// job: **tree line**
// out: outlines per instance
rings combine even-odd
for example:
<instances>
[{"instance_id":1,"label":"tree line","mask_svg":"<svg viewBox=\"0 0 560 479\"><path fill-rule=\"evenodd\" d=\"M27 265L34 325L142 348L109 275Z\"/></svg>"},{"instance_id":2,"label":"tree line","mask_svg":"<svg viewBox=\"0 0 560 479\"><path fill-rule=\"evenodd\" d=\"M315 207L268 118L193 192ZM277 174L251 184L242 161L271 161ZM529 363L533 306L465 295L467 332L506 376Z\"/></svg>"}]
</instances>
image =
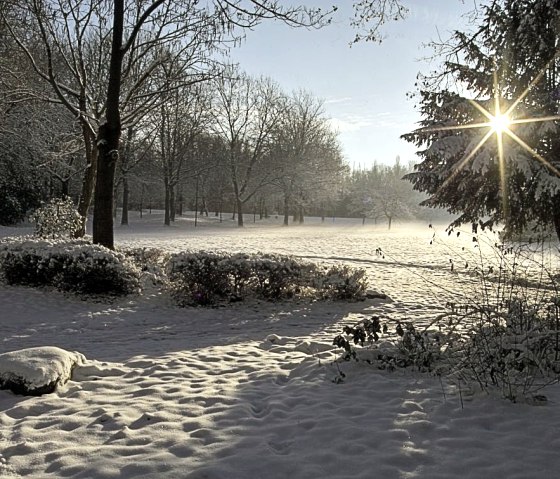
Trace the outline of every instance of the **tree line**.
<instances>
[{"instance_id":1,"label":"tree line","mask_svg":"<svg viewBox=\"0 0 560 479\"><path fill-rule=\"evenodd\" d=\"M77 209L83 219L78 235L84 235L87 214L93 207L93 241L112 248L114 199L117 188L122 188L122 202L126 213L132 185L140 184L140 191L152 196L155 177L163 182L166 223L171 222L182 199L184 183L193 177L203 203L210 196L204 192L211 188L219 204L232 201L241 225L247 204L261 200L264 187L280 190L285 212L310 200L312 195L327 195L329 181L338 179L344 167L336 136L321 113L320 103L305 91L286 96L271 79L251 79L227 63L227 51L242 39L244 30L270 19L279 20L293 27L319 28L328 25L337 6L324 10L270 0L148 0L4 0L0 5L0 80L2 191L2 216L12 222L47 196L71 193L79 182ZM356 2L353 25L360 30L356 38L376 39L375 31L385 20L385 6L375 1ZM388 2L389 14L399 2Z\"/></svg>"},{"instance_id":2,"label":"tree line","mask_svg":"<svg viewBox=\"0 0 560 479\"><path fill-rule=\"evenodd\" d=\"M129 201L153 203L162 188L166 223L171 221L194 190L197 209L215 201L214 211L235 210L242 225L244 211L274 209L287 220L291 213L302 219L306 210L340 210L387 219L410 214L411 207L389 208L393 194L360 195L340 200L380 171L350 175L334 133L316 98L309 92L284 93L270 78L251 78L227 62L227 51L243 38L243 30L273 18L295 27L320 28L329 24L336 9L309 8L271 0L4 0L0 6L0 216L14 222L46 197L70 192L76 196L83 221L78 235L84 233L87 213L93 207L93 242L113 248L114 194L121 195L125 212ZM560 98L558 82L560 25L558 4L549 0L485 0L476 5L467 28L433 44L440 66L419 78L417 98L422 120L418 129L403 136L418 147L421 161L406 177L418 193L427 194L422 205L445 208L455 216L452 226L471 222L473 228L500 225L513 234L532 228L554 228L560 238L560 176L558 126ZM387 21L407 15L400 0L354 2L354 26L361 28L354 41L381 39L377 30ZM499 116L507 116L507 126L497 130L492 121ZM389 175L377 188L391 184Z\"/></svg>"},{"instance_id":3,"label":"tree line","mask_svg":"<svg viewBox=\"0 0 560 479\"><path fill-rule=\"evenodd\" d=\"M87 215L93 209L93 241L112 247L113 216L118 200L122 209L121 223L127 224L129 207L159 206L165 210L164 224L170 224L184 207L235 213L239 225L243 226L243 213L249 210L282 214L286 225L291 214L301 223L306 209L333 210L349 174L336 135L323 111L322 102L305 90L287 94L270 78L251 78L234 65L227 64L227 50L241 38L242 31L272 17L295 27L321 27L327 25L336 7L328 11L303 7L285 7L279 2L243 2L182 0L141 2L134 0L28 0L3 2L0 7L0 105L3 115L0 129L2 198L0 215L3 223L18 221L43 200L55 196L73 195L83 221L76 235L84 235ZM356 27L373 18L379 26L385 18L376 16L377 2L362 2L356 5Z\"/></svg>"}]
</instances>

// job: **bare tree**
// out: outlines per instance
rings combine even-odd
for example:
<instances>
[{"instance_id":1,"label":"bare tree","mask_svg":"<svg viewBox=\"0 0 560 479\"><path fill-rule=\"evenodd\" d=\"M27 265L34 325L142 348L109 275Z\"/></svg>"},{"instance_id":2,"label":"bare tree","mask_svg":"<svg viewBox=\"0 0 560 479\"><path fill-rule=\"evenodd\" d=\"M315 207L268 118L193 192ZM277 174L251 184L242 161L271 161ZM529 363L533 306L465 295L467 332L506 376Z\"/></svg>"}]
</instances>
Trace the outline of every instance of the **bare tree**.
<instances>
[{"instance_id":1,"label":"bare tree","mask_svg":"<svg viewBox=\"0 0 560 479\"><path fill-rule=\"evenodd\" d=\"M238 226L243 226L243 207L271 178L271 170L262 165L266 158L272 132L280 120L284 106L279 88L274 82L267 78L254 79L230 69L221 77L215 81L217 97L213 108L215 133L223 140L227 147L227 162L233 190L235 204L238 216Z\"/></svg>"},{"instance_id":2,"label":"bare tree","mask_svg":"<svg viewBox=\"0 0 560 479\"><path fill-rule=\"evenodd\" d=\"M322 177L322 173L329 174L325 164L321 165L320 151L329 140L330 130L324 115L323 103L308 92L300 90L287 99L287 107L283 112L282 118L274 132L274 145L272 151L275 168L275 183L283 193L284 225L288 225L290 212L295 206L300 212L299 218L303 221L303 207L306 199L310 197L309 185Z\"/></svg>"},{"instance_id":3,"label":"bare tree","mask_svg":"<svg viewBox=\"0 0 560 479\"><path fill-rule=\"evenodd\" d=\"M161 66L177 58L190 57L189 64L200 77L206 72L210 54L224 39L235 39L233 32L239 28L252 28L265 19L278 19L292 26L318 27L327 23L332 10L311 9L301 6L287 7L277 0L215 0L204 2L196 0L23 0L17 2L6 0L15 6L16 16L5 8L0 9L0 19L26 56L37 75L51 86L51 95L44 95L44 100L62 103L80 120L87 162L79 208L84 218L89 206L95 182L93 234L94 242L113 248L113 207L114 183L122 130L150 110L159 106L160 91L151 88L149 80L158 74ZM356 19L357 25L372 20L370 6L379 7L384 11L398 0L357 2L355 7L364 13ZM235 193L238 208L251 196L242 178ZM30 25L42 44L37 48L36 35L26 33Z\"/></svg>"},{"instance_id":4,"label":"bare tree","mask_svg":"<svg viewBox=\"0 0 560 479\"><path fill-rule=\"evenodd\" d=\"M46 101L60 103L69 109L80 121L88 166L85 173L79 209L84 218L89 207L97 175L103 179L95 190L94 241L112 247L112 217L107 219L108 210L112 212L114 176L120 143L120 129L136 124L148 111L158 107L161 97L161 84L152 80L160 75L163 65L173 64L175 72L190 82L199 81L210 62L208 58L213 49L214 42L228 28L220 27L218 11L210 12L194 0L158 1L148 3L131 0L22 0L17 6L17 15L9 16L0 12L11 36L24 53L36 74L51 86L51 94L35 94ZM21 17L36 30L40 43L22 28ZM102 156L103 164L98 172L98 160Z\"/></svg>"},{"instance_id":5,"label":"bare tree","mask_svg":"<svg viewBox=\"0 0 560 479\"><path fill-rule=\"evenodd\" d=\"M164 224L169 225L175 219L177 187L180 183L185 170L189 165L197 160L198 153L196 140L204 132L209 120L210 100L206 86L198 83L185 88L173 90L166 95L166 101L161 104L158 114L153 116L158 128L159 163L165 194L165 207ZM191 165L191 170L195 167Z\"/></svg>"},{"instance_id":6,"label":"bare tree","mask_svg":"<svg viewBox=\"0 0 560 479\"><path fill-rule=\"evenodd\" d=\"M401 0L361 0L353 2L354 16L350 24L357 30L356 36L351 43L357 43L363 41L373 41L381 43L383 38L381 31L384 24L392 21L396 21L404 19L408 13L408 8L406 8Z\"/></svg>"}]
</instances>

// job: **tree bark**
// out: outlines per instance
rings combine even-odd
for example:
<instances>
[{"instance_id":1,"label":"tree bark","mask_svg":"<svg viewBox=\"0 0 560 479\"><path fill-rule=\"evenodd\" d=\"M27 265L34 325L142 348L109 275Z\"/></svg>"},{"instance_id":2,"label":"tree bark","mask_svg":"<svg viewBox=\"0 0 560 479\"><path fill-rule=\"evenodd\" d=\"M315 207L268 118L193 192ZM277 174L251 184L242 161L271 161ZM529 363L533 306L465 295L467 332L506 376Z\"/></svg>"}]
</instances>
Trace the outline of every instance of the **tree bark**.
<instances>
[{"instance_id":1,"label":"tree bark","mask_svg":"<svg viewBox=\"0 0 560 479\"><path fill-rule=\"evenodd\" d=\"M166 182L164 186L165 191L164 208L164 225L169 226L170 226L170 208L171 210L170 203L170 186L168 182Z\"/></svg>"},{"instance_id":2,"label":"tree bark","mask_svg":"<svg viewBox=\"0 0 560 479\"><path fill-rule=\"evenodd\" d=\"M69 179L65 179L61 181L61 196L64 197L68 197L69 195L69 185L70 181Z\"/></svg>"},{"instance_id":3,"label":"tree bark","mask_svg":"<svg viewBox=\"0 0 560 479\"><path fill-rule=\"evenodd\" d=\"M284 212L283 225L285 226L289 226L289 221L290 203L290 199L289 195L285 194L284 197Z\"/></svg>"},{"instance_id":4,"label":"tree bark","mask_svg":"<svg viewBox=\"0 0 560 479\"><path fill-rule=\"evenodd\" d=\"M175 222L175 206L176 208L175 201L175 189L174 185L170 185L169 192L169 215L171 222Z\"/></svg>"},{"instance_id":5,"label":"tree bark","mask_svg":"<svg viewBox=\"0 0 560 479\"><path fill-rule=\"evenodd\" d=\"M237 213L238 227L242 227L244 226L243 215L243 203L240 198L237 198L236 201L237 209Z\"/></svg>"},{"instance_id":6,"label":"tree bark","mask_svg":"<svg viewBox=\"0 0 560 479\"><path fill-rule=\"evenodd\" d=\"M97 171L97 176L94 200L93 237L93 242L106 247L114 250L113 218L113 189L120 137L120 127L112 127L105 123L100 127L99 134L99 159Z\"/></svg>"},{"instance_id":7,"label":"tree bark","mask_svg":"<svg viewBox=\"0 0 560 479\"><path fill-rule=\"evenodd\" d=\"M95 194L94 199L93 242L114 250L113 213L113 187L117 162L119 153L121 130L120 99L123 52L122 48L124 17L124 0L114 0L114 10L110 65L106 103L106 121L100 126L97 141L99 155L98 159Z\"/></svg>"},{"instance_id":8,"label":"tree bark","mask_svg":"<svg viewBox=\"0 0 560 479\"><path fill-rule=\"evenodd\" d=\"M77 210L82 219L80 227L74 234L75 237L83 237L86 232L86 227L88 212L91 205L94 194L97 173L98 153L97 147L95 144L95 138L92 138L89 132L87 132L85 127L83 127L83 133L86 155L86 169L83 176L80 196L79 198Z\"/></svg>"},{"instance_id":9,"label":"tree bark","mask_svg":"<svg viewBox=\"0 0 560 479\"><path fill-rule=\"evenodd\" d=\"M123 185L122 204L121 225L128 225L128 220L129 198L129 188L128 181L125 175L122 179Z\"/></svg>"}]
</instances>

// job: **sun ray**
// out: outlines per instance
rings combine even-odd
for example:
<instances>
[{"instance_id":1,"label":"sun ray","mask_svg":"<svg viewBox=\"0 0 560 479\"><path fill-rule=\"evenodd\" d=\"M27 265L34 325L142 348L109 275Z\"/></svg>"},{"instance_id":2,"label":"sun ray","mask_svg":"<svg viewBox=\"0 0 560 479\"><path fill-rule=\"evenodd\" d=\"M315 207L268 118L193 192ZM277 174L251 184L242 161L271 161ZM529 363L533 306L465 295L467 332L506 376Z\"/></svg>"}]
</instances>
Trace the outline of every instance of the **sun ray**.
<instances>
[{"instance_id":1,"label":"sun ray","mask_svg":"<svg viewBox=\"0 0 560 479\"><path fill-rule=\"evenodd\" d=\"M553 116L539 117L532 118L518 119L512 119L510 122L511 125L517 124L532 123L550 121L560 120L560 115L551 115Z\"/></svg>"},{"instance_id":2,"label":"sun ray","mask_svg":"<svg viewBox=\"0 0 560 479\"><path fill-rule=\"evenodd\" d=\"M532 148L518 136L510 130L506 131L506 133L534 157L538 160L549 170L557 176L560 177L560 170L559 170L541 155Z\"/></svg>"},{"instance_id":3,"label":"sun ray","mask_svg":"<svg viewBox=\"0 0 560 479\"><path fill-rule=\"evenodd\" d=\"M506 219L509 215L509 203L508 199L507 176L507 171L505 161L503 141L503 133L509 133L509 128L506 128L499 131L495 131L496 135L498 151L499 166L500 176L500 186L502 195L502 199L503 215Z\"/></svg>"},{"instance_id":4,"label":"sun ray","mask_svg":"<svg viewBox=\"0 0 560 479\"><path fill-rule=\"evenodd\" d=\"M424 132L447 131L459 130L477 128L481 128L490 126L488 122L475 123L464 125L457 125L438 127L433 127L423 128L418 131Z\"/></svg>"},{"instance_id":5,"label":"sun ray","mask_svg":"<svg viewBox=\"0 0 560 479\"><path fill-rule=\"evenodd\" d=\"M460 164L457 165L451 174L444 182L439 189L444 189L457 175L465 166L472 158L478 151L483 146L493 133L490 129L479 142L473 150L461 160Z\"/></svg>"},{"instance_id":6,"label":"sun ray","mask_svg":"<svg viewBox=\"0 0 560 479\"><path fill-rule=\"evenodd\" d=\"M475 107L477 109L490 121L495 117L487 110L474 100L470 99L468 99L469 103ZM489 123L485 123L486 127Z\"/></svg>"},{"instance_id":7,"label":"sun ray","mask_svg":"<svg viewBox=\"0 0 560 479\"><path fill-rule=\"evenodd\" d=\"M558 49L552 57L536 76L529 84L521 94L511 105L506 112L507 115L510 115L519 104L520 102L524 100L534 86L541 80L549 66L556 60L560 53L560 49Z\"/></svg>"}]
</instances>

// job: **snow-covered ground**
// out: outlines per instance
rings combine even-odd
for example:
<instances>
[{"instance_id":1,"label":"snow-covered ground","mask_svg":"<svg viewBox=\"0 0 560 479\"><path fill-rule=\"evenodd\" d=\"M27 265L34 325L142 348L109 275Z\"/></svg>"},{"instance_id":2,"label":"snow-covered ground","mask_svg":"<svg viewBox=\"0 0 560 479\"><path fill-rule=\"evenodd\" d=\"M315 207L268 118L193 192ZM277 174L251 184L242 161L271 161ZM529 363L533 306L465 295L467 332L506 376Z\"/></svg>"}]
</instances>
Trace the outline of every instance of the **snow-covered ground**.
<instances>
[{"instance_id":1,"label":"snow-covered ground","mask_svg":"<svg viewBox=\"0 0 560 479\"><path fill-rule=\"evenodd\" d=\"M54 292L0 285L0 353L38 346L53 346L82 353L88 359L74 370L73 379L55 393L39 397L22 397L0 390L0 477L265 479L412 478L552 478L560 475L560 435L560 388L554 385L545 391L548 401L542 406L512 404L498 398L469 393L430 376L404 370L388 373L363 363L345 363L340 366L346 376L343 384L335 384L337 352L329 344L342 327L372 313L394 321L411 320L424 325L444 310L446 302L474 295L479 285L474 277L463 273L464 266L481 260L469 234L446 237L441 226L432 245L433 230L422 224L411 228L397 225L392 231L350 220L309 220L306 225L283 228L277 218L254 224L248 215L246 228L239 231L228 217L221 225L216 218L204 218L195 229L192 217L180 218L173 227L163 227L161 214L134 217L129 227L116 227L116 244L173 249L279 252L325 262L343 262L367 269L372 288L386 293L390 300L375 299L360 303L250 303L210 309L175 307L166 296L153 291L111 303L92 302ZM0 235L18 234L26 230L1 228Z\"/></svg>"}]
</instances>

